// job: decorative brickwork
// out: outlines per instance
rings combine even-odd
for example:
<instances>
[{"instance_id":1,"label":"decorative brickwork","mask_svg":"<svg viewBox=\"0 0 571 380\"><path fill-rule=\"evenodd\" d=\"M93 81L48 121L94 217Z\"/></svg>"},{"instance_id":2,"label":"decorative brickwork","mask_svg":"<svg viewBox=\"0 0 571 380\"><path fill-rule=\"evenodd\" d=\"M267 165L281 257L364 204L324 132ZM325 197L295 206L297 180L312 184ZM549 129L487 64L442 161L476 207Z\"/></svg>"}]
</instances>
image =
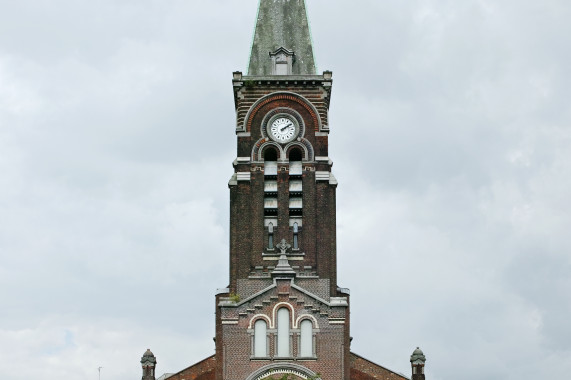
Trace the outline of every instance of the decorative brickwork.
<instances>
[{"instance_id":1,"label":"decorative brickwork","mask_svg":"<svg viewBox=\"0 0 571 380\"><path fill-rule=\"evenodd\" d=\"M235 163L235 173L248 171L252 173L250 182L234 182L230 187L231 208L230 215L230 264L231 268L230 285L231 292L237 292L237 280L246 278L255 267L266 266L278 257L264 257L262 254L267 246L267 233L264 222L264 186L265 168L257 162L241 160ZM297 265L314 267L319 277L330 280L330 289L333 294L336 290L336 249L335 194L336 182L316 182L315 172L331 172L331 163L327 161L304 161L300 178L302 182L303 192L300 199L303 206L303 225L299 232L299 247L304 254ZM311 154L310 159L317 157L328 157L327 134L319 135L307 126L316 126L316 118L307 99L286 94L267 97L263 102L255 103L256 111L249 112L249 125L255 125L247 135L237 135L238 156L259 160L263 156L257 153L261 141L267 141L263 144L274 144L262 132L267 114L276 109L290 108L303 119L302 124L307 127L305 136L299 140ZM290 224L289 195L289 161L278 162L277 183L277 224L274 236L276 241L283 239L293 241L293 228ZM241 90L246 93L255 92L257 85ZM237 99L237 109L241 107L242 99ZM285 157L280 148L279 159ZM299 86L298 91L303 92L304 86Z\"/></svg>"},{"instance_id":2,"label":"decorative brickwork","mask_svg":"<svg viewBox=\"0 0 571 380\"><path fill-rule=\"evenodd\" d=\"M315 111L315 109L308 100L303 98L302 94L290 93L278 93L274 94L271 94L257 101L248 112L247 121L245 131L250 132L252 131L252 125L255 117L262 107L263 107L270 103L279 104L288 104L290 109L293 101L294 102L300 105L309 113L312 123L308 125L312 125L314 131L319 131L320 121L318 115ZM269 113L264 113L264 117ZM283 102L284 99L287 102ZM273 108L278 108L274 106Z\"/></svg>"},{"instance_id":3,"label":"decorative brickwork","mask_svg":"<svg viewBox=\"0 0 571 380\"><path fill-rule=\"evenodd\" d=\"M290 312L291 357L280 357L280 361L292 361L311 372L319 373L325 378L335 380L345 380L344 368L348 368L348 354L349 347L346 343L349 329L346 322L348 315L348 299L344 298L333 301L327 293L323 299L295 285L295 278L275 278L273 286L265 292L254 297L235 302L230 298L219 298L218 314L219 318L217 340L220 339L223 363L220 368L223 379L245 379L252 373L274 362L277 358L276 349L277 345L276 320L277 310L285 306ZM252 351L253 329L254 321L261 318L268 322L269 355L265 358L255 358ZM315 336L316 358L300 358L299 348L300 324L303 319L311 320Z\"/></svg>"}]
</instances>

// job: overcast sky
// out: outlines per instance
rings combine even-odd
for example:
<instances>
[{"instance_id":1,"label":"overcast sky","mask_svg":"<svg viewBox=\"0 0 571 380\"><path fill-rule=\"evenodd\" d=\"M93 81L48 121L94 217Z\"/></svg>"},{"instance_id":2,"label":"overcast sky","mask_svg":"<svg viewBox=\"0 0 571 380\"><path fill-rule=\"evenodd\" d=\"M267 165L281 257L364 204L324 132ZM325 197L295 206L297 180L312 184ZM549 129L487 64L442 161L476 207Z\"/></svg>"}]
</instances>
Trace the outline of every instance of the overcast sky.
<instances>
[{"instance_id":1,"label":"overcast sky","mask_svg":"<svg viewBox=\"0 0 571 380\"><path fill-rule=\"evenodd\" d=\"M427 380L520 380L553 379L571 372L571 141L571 3L567 0L307 0L319 71L334 71L330 147L338 188L338 231L339 285L352 289L352 351L409 377L409 356L417 345L427 354ZM96 379L99 365L102 380L139 379L141 354L149 347L158 358L158 373L176 372L214 353L214 292L228 284L228 184L235 152L232 71L245 71L256 13L257 0L0 0L0 336L1 378L13 380Z\"/></svg>"}]
</instances>

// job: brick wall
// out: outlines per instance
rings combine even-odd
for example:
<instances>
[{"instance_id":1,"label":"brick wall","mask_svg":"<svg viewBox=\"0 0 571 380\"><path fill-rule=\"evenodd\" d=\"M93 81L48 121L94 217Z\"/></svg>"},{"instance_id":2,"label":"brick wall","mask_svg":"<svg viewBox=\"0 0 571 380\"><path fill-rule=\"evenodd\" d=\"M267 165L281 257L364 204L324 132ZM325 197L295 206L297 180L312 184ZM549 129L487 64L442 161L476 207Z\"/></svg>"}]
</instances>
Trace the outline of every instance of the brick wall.
<instances>
[{"instance_id":1,"label":"brick wall","mask_svg":"<svg viewBox=\"0 0 571 380\"><path fill-rule=\"evenodd\" d=\"M170 380L215 380L215 369L216 359L214 355L213 355L173 375L167 378Z\"/></svg>"},{"instance_id":2,"label":"brick wall","mask_svg":"<svg viewBox=\"0 0 571 380\"><path fill-rule=\"evenodd\" d=\"M305 125L305 139L313 146L314 157L328 157L328 135L319 131L318 119L326 126L330 92L321 86L309 83L304 85L291 83L284 85L254 85L241 87L236 102L239 123L246 124L248 134L239 134L237 138L237 157L251 157L254 147L258 145L263 137L262 126L265 116L274 109L283 107L292 109L299 113ZM254 268L272 264L262 254L267 246L267 233L264 223L264 162L240 162L235 165L235 172L251 172L251 182L242 181L230 187L230 268L230 292L237 292L237 281L248 277ZM315 269L321 278L330 280L330 291L333 295L336 291L336 222L335 185L325 182L316 182L315 171L331 171L330 164L312 161L303 163L303 224L300 229L299 240L300 251L306 254L303 259L295 264L301 267L310 266ZM278 185L278 224L274 234L275 244L284 238L291 244L293 239L292 229L289 225L289 164L279 162L277 179ZM268 95L259 105L255 102Z\"/></svg>"},{"instance_id":3,"label":"brick wall","mask_svg":"<svg viewBox=\"0 0 571 380\"><path fill-rule=\"evenodd\" d=\"M350 357L351 374L350 376L351 380L403 380L408 378L403 375L394 372L388 369L366 359L356 354L352 353L351 352Z\"/></svg>"},{"instance_id":4,"label":"brick wall","mask_svg":"<svg viewBox=\"0 0 571 380\"><path fill-rule=\"evenodd\" d=\"M347 315L348 306L332 307L316 299L311 295L291 287L291 279L276 279L276 286L255 298L235 305L222 304L218 309L219 320L217 322L217 356L220 373L218 379L245 379L253 372L267 365L282 362L294 362L316 373L320 373L325 380L345 380L348 376L348 345L348 327L343 320ZM293 311L294 324L290 325L292 340L292 357L287 359L275 359L275 319L276 305L286 303ZM266 316L271 322L268 327L268 334L270 341L268 359L252 359L252 332L250 328L260 315ZM315 322L314 327L317 359L301 360L298 355L299 317L308 317ZM320 279L313 279L317 284Z\"/></svg>"}]
</instances>

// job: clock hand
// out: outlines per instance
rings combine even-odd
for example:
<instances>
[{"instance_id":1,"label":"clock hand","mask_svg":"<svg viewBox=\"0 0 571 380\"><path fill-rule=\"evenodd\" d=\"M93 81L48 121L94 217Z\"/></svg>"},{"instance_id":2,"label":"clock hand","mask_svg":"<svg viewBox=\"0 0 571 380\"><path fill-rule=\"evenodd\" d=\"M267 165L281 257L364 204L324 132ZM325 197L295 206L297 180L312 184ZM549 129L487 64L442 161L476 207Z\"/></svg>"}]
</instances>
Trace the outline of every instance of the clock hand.
<instances>
[{"instance_id":1,"label":"clock hand","mask_svg":"<svg viewBox=\"0 0 571 380\"><path fill-rule=\"evenodd\" d=\"M291 123L287 125L283 127L282 127L280 131L282 131L282 132L290 126L293 125Z\"/></svg>"}]
</instances>

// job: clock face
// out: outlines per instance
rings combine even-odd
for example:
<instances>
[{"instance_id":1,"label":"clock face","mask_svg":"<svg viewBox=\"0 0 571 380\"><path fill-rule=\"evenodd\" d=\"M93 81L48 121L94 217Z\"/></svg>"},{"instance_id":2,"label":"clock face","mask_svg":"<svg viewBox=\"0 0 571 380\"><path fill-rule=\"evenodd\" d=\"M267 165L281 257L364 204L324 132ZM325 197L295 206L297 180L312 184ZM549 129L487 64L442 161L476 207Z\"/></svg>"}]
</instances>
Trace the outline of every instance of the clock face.
<instances>
[{"instance_id":1,"label":"clock face","mask_svg":"<svg viewBox=\"0 0 571 380\"><path fill-rule=\"evenodd\" d=\"M297 130L296 125L290 118L286 117L278 117L272 122L269 127L269 131L273 139L281 143L289 142L295 138Z\"/></svg>"}]
</instances>

